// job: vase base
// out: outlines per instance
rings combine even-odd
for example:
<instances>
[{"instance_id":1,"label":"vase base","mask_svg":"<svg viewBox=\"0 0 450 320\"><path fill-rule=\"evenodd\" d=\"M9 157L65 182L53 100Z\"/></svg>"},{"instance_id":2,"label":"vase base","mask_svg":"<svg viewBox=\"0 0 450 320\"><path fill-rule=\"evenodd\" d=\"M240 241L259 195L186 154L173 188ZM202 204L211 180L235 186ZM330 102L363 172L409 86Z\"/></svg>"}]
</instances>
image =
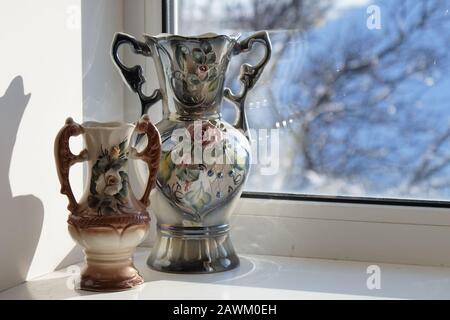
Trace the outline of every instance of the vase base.
<instances>
[{"instance_id":1,"label":"vase base","mask_svg":"<svg viewBox=\"0 0 450 320\"><path fill-rule=\"evenodd\" d=\"M131 289L143 283L145 281L134 266L132 260L132 250L128 250L122 253L96 253L85 251L86 257L86 265L81 274L80 289L90 291L104 292L113 291L121 291Z\"/></svg>"},{"instance_id":2,"label":"vase base","mask_svg":"<svg viewBox=\"0 0 450 320\"><path fill-rule=\"evenodd\" d=\"M109 280L101 279L97 279L87 276L82 276L81 278L80 289L82 290L99 292L122 291L131 289L144 283L144 279L138 274L135 275L137 276L127 279L120 280L116 279Z\"/></svg>"},{"instance_id":3,"label":"vase base","mask_svg":"<svg viewBox=\"0 0 450 320\"><path fill-rule=\"evenodd\" d=\"M148 259L147 263L152 269L163 272L174 273L213 273L231 270L239 266L239 259L234 250L229 234L229 225L217 227L197 227L177 228L171 227L170 230L158 227L157 240Z\"/></svg>"}]
</instances>

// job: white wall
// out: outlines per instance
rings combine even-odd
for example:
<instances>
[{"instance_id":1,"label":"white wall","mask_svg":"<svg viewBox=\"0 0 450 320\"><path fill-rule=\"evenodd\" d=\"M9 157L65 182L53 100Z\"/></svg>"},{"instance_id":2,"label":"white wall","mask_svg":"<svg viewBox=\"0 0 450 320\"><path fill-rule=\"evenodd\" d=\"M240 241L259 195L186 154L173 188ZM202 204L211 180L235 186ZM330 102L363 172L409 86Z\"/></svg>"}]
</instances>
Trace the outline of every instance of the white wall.
<instances>
[{"instance_id":1,"label":"white wall","mask_svg":"<svg viewBox=\"0 0 450 320\"><path fill-rule=\"evenodd\" d=\"M0 182L1 213L0 234L0 288L11 286L27 278L47 272L55 268L73 247L73 243L66 230L67 206L66 199L59 194L59 187L53 159L53 142L56 134L68 115L80 120L82 116L81 55L81 30L76 11L80 6L80 0L63 1L59 0L48 0L44 7L40 1L25 0L3 2L2 7L0 25L0 37L2 45L2 53L0 61L0 95L0 122L1 143ZM80 168L75 168L72 186L78 192L82 185Z\"/></svg>"},{"instance_id":2,"label":"white wall","mask_svg":"<svg viewBox=\"0 0 450 320\"><path fill-rule=\"evenodd\" d=\"M81 5L81 0L48 0L44 2L32 0L16 0L3 2L0 14L0 38L1 42L0 79L0 290L66 265L80 258L80 253L67 233L67 199L58 193L60 188L55 169L53 155L53 141L67 116L71 116L80 123L84 118L104 120L123 118L123 87L110 61L109 50L113 32L122 30L122 0L85 0ZM80 194L82 189L82 166L74 166L71 175L72 186L76 194ZM74 153L81 149L81 140L77 139L72 145ZM80 14L88 12L83 18L83 29L82 33Z\"/></svg>"},{"instance_id":3,"label":"white wall","mask_svg":"<svg viewBox=\"0 0 450 320\"><path fill-rule=\"evenodd\" d=\"M119 72L115 67L110 57L111 45L113 38L115 32L123 31L123 5L122 0L84 0L82 3L82 24L83 58L83 106L84 120L109 121L122 121L124 117L123 100L124 86Z\"/></svg>"}]
</instances>

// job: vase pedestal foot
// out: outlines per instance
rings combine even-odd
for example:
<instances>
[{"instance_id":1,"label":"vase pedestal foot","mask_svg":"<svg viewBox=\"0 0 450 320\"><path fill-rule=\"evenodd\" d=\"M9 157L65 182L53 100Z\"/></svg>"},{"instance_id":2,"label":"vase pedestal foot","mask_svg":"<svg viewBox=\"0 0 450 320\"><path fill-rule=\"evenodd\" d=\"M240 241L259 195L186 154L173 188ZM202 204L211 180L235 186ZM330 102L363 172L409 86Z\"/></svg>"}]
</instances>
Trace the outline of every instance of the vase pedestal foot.
<instances>
[{"instance_id":1,"label":"vase pedestal foot","mask_svg":"<svg viewBox=\"0 0 450 320\"><path fill-rule=\"evenodd\" d=\"M81 274L81 278L80 289L91 291L117 291L131 289L145 282L133 264L132 257L133 250L120 253L96 253L85 250L86 260L86 265Z\"/></svg>"},{"instance_id":2,"label":"vase pedestal foot","mask_svg":"<svg viewBox=\"0 0 450 320\"><path fill-rule=\"evenodd\" d=\"M221 272L231 270L239 266L239 259L234 250L229 234L229 225L224 226L210 227L164 227L158 226L156 243L152 250L147 262L151 268L158 271L176 273L210 273Z\"/></svg>"}]
</instances>

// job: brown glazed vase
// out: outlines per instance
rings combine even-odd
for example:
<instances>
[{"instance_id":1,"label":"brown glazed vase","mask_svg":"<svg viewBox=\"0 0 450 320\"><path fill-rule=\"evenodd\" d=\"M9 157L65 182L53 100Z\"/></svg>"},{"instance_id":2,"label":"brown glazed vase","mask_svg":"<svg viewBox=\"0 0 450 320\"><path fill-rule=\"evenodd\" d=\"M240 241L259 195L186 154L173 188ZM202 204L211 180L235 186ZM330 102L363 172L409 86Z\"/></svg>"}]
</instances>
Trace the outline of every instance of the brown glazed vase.
<instances>
[{"instance_id":1,"label":"brown glazed vase","mask_svg":"<svg viewBox=\"0 0 450 320\"><path fill-rule=\"evenodd\" d=\"M135 124L112 122L108 123L86 122L80 125L69 118L55 139L55 153L56 165L61 186L61 193L67 195L69 202L68 209L70 213L68 220L68 230L73 239L84 248L86 263L81 275L80 289L95 291L112 291L129 289L144 282L133 264L132 256L137 245L141 243L148 233L150 218L146 208L150 205L149 195L155 185L160 155L161 143L158 130L149 120L148 116L144 116ZM146 163L150 172L142 199L137 199L131 188L128 177L128 159L140 159ZM72 191L69 180L69 171L72 164L88 160L88 178L84 193L77 203ZM128 145L134 131L147 136L147 145L141 153ZM69 147L69 138L83 134L86 149L77 155L72 154Z\"/></svg>"}]
</instances>

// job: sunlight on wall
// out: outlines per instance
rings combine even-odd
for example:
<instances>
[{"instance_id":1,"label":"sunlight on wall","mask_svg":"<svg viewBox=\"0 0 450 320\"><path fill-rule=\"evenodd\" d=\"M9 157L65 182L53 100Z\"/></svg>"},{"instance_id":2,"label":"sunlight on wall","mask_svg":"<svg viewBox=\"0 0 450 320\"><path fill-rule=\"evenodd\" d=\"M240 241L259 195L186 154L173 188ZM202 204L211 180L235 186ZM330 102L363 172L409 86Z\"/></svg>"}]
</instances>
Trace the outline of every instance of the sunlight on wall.
<instances>
[{"instance_id":1,"label":"sunlight on wall","mask_svg":"<svg viewBox=\"0 0 450 320\"><path fill-rule=\"evenodd\" d=\"M71 116L75 119L82 120L81 59L81 49L80 0L49 0L44 7L41 2L20 0L3 4L0 26L1 39L5 45L0 63L0 94L4 94L9 86L6 102L1 107L2 118L15 118L16 123L8 128L9 132L1 132L13 141L17 131L16 141L11 154L5 156L10 165L5 177L9 177L10 192L7 185L0 189L3 200L1 212L2 222L0 228L3 245L0 249L1 262L0 289L13 285L27 278L33 277L50 271L64 258L74 245L66 230L67 200L59 194L59 185L53 159L53 141L67 116ZM77 193L82 186L81 168L74 168L72 186ZM24 109L23 116L17 116L17 108ZM30 95L28 104L22 99L26 94ZM76 150L82 147L79 141L75 145ZM21 80L25 88L21 89ZM5 127L0 127L0 131L4 131ZM17 76L22 77L12 81Z\"/></svg>"},{"instance_id":2,"label":"sunlight on wall","mask_svg":"<svg viewBox=\"0 0 450 320\"><path fill-rule=\"evenodd\" d=\"M113 33L122 29L122 1L47 0L44 6L40 1L19 0L3 3L0 22L0 37L4 45L0 62L0 132L2 136L0 140L0 201L1 205L0 244L0 290L67 265L82 258L80 252L67 232L67 199L59 193L60 187L54 163L53 146L55 137L68 115L80 123L88 118L104 121L111 119L123 120L123 88L120 77L111 62L109 54ZM71 168L71 182L74 193L79 196L83 189L81 164ZM70 146L76 154L82 147L82 140L76 137ZM83 12L89 12L81 19Z\"/></svg>"}]
</instances>

